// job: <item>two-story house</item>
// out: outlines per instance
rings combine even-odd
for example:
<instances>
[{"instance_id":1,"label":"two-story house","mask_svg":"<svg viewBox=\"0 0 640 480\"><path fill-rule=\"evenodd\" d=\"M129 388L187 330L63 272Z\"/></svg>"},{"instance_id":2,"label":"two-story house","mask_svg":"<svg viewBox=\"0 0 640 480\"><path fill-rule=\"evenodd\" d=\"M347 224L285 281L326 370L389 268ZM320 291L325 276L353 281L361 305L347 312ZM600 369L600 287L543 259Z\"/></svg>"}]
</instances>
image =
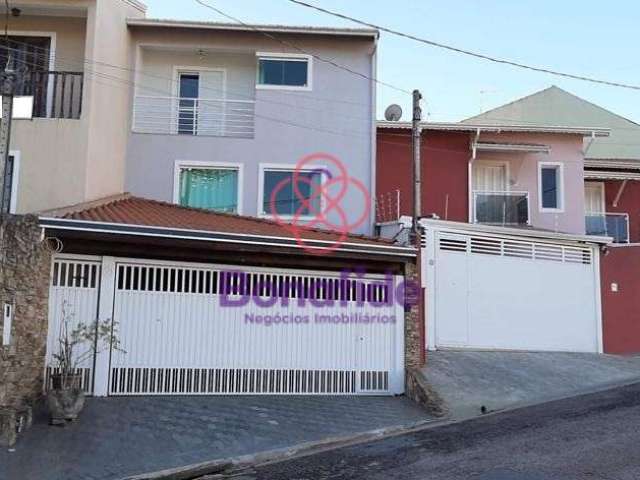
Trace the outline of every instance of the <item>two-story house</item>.
<instances>
[{"instance_id":1,"label":"two-story house","mask_svg":"<svg viewBox=\"0 0 640 480\"><path fill-rule=\"evenodd\" d=\"M47 366L53 369L52 356L65 311L74 311L74 321L88 318L111 322L125 351L100 352L81 366L84 389L97 395L270 394L396 394L404 391L405 366L420 366L424 352L415 335L417 302L406 282L415 281L415 249L363 235L372 232L371 192L375 187L375 80L378 31L373 30L226 24L148 19L138 15L122 18L117 27L125 30L127 62L91 62L92 69L107 63L127 79L91 75L98 84L125 92L127 101L100 134L102 158L113 156L112 171L91 170L95 180L121 178L121 188L108 197L106 187L91 190L97 198L41 213L40 221L50 242L59 250L52 263ZM113 128L125 147L124 163L120 164L120 141L114 141ZM99 100L100 104L120 101L105 94Z\"/></svg>"},{"instance_id":2,"label":"two-story house","mask_svg":"<svg viewBox=\"0 0 640 480\"><path fill-rule=\"evenodd\" d=\"M606 351L613 353L634 353L640 351L640 327L637 321L637 314L640 310L640 298L638 294L640 287L640 194L640 125L630 120L554 86L467 120L465 124L480 122L496 125L517 122L533 125L557 125L603 127L611 130L608 137L584 138L584 204L585 226L587 234L611 236L614 242L602 260L602 301L604 321L604 341Z\"/></svg>"},{"instance_id":3,"label":"two-story house","mask_svg":"<svg viewBox=\"0 0 640 480\"><path fill-rule=\"evenodd\" d=\"M272 193L279 183L293 177L296 164L307 155L318 153L331 155L344 165L350 176L360 180L368 192L374 190L375 146L375 84L377 32L373 30L270 26L242 26L230 24L130 19L128 23L136 59L131 131L127 155L126 190L144 197L201 208L267 218L272 217L270 202ZM306 191L341 173L333 162L321 159L302 168L300 187ZM350 188L341 202L351 207L346 211L347 222L353 225L369 200L358 189ZM284 217L295 215L300 206L292 186L277 193L277 214ZM371 215L352 232L368 234L372 231ZM329 212L330 222L337 225L342 221L337 212Z\"/></svg>"},{"instance_id":4,"label":"two-story house","mask_svg":"<svg viewBox=\"0 0 640 480\"><path fill-rule=\"evenodd\" d=\"M421 225L423 229L421 256L421 279L425 294L425 347L430 348L465 348L603 352L599 272L600 245L610 239L585 235L584 158L584 139L605 138L609 130L597 126L537 125L516 121L495 125L479 121L458 123L423 123L421 138ZM411 124L404 122L379 122L377 156L378 229L382 233L402 239L398 229L413 212L413 161L411 145Z\"/></svg>"}]
</instances>

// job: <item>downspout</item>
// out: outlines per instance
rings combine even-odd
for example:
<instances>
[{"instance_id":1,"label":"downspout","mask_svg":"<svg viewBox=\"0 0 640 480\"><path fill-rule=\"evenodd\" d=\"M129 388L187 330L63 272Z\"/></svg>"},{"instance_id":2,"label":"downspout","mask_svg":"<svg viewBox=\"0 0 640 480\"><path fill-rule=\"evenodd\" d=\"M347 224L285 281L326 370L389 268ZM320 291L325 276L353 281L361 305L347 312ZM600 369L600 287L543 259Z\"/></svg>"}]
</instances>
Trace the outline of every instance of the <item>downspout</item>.
<instances>
[{"instance_id":1,"label":"downspout","mask_svg":"<svg viewBox=\"0 0 640 480\"><path fill-rule=\"evenodd\" d=\"M618 204L622 194L628 182L628 179L624 179L612 203L612 206L616 208L618 207Z\"/></svg>"},{"instance_id":2,"label":"downspout","mask_svg":"<svg viewBox=\"0 0 640 480\"><path fill-rule=\"evenodd\" d=\"M593 131L591 132L591 136L589 139L588 143L583 149L583 156L585 156L592 145L596 137L596 135L595 131Z\"/></svg>"},{"instance_id":3,"label":"downspout","mask_svg":"<svg viewBox=\"0 0 640 480\"><path fill-rule=\"evenodd\" d=\"M477 128L475 135L474 134L472 144L471 146L472 154L468 162L468 223L474 223L473 214L473 190L472 167L473 162L476 158L477 154L477 149L476 145L479 140L481 129Z\"/></svg>"}]
</instances>

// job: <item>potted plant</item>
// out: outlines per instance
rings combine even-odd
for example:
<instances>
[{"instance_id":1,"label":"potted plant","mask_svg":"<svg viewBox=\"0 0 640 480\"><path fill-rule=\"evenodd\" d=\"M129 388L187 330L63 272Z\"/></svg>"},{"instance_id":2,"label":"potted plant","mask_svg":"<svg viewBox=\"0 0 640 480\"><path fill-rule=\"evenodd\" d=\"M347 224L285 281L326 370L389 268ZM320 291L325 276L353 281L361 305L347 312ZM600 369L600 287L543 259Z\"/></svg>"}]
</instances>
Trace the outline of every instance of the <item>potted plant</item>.
<instances>
[{"instance_id":1,"label":"potted plant","mask_svg":"<svg viewBox=\"0 0 640 480\"><path fill-rule=\"evenodd\" d=\"M58 340L58 351L53 353L54 365L53 372L50 376L51 383L47 393L47 403L50 415L50 421L52 425L62 425L77 418L84 405L85 399L84 391L82 387L82 376L79 366L102 351L112 349L124 352L120 347L120 343L117 337L117 323L109 320L100 321L96 320L89 323L79 322L75 327L71 326L73 314L69 312L66 300L62 306L62 318Z\"/></svg>"}]
</instances>

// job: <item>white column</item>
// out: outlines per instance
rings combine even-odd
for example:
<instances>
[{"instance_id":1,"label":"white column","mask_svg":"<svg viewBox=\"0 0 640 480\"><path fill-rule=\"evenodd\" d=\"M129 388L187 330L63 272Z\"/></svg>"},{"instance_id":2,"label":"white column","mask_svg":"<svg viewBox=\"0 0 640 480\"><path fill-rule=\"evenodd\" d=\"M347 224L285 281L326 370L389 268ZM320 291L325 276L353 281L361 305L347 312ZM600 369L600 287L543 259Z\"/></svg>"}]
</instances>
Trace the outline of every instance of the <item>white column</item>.
<instances>
[{"instance_id":1,"label":"white column","mask_svg":"<svg viewBox=\"0 0 640 480\"><path fill-rule=\"evenodd\" d=\"M101 276L100 281L100 294L98 302L98 321L103 322L106 320L111 321L113 318L113 310L115 287L115 261L114 257L108 257L104 256L102 260ZM96 358L94 376L94 396L101 397L107 396L108 392L110 361L110 350L98 351Z\"/></svg>"}]
</instances>

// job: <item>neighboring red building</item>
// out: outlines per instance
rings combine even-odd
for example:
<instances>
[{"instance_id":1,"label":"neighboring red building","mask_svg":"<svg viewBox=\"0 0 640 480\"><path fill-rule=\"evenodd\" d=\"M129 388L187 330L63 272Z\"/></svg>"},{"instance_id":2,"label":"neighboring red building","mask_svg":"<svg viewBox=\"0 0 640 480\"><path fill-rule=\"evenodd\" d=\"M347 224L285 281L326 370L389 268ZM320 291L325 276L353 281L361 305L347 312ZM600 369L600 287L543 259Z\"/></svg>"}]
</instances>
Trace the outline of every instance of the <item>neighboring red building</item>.
<instances>
[{"instance_id":1,"label":"neighboring red building","mask_svg":"<svg viewBox=\"0 0 640 480\"><path fill-rule=\"evenodd\" d=\"M586 128L596 127L609 129L610 135L606 138L587 138L584 144L584 170L586 234L614 236L616 242L608 248L608 254L601 256L601 284L604 350L608 353L640 353L640 124L630 120L554 86L463 121L464 124L487 124L496 126L517 124L528 125L560 125Z\"/></svg>"},{"instance_id":2,"label":"neighboring red building","mask_svg":"<svg viewBox=\"0 0 640 480\"><path fill-rule=\"evenodd\" d=\"M601 168L590 167L584 172L591 184L600 185L604 192L604 213L613 230L606 233L619 237L620 243L612 244L601 258L601 282L603 321L603 335L605 352L615 354L640 353L640 170Z\"/></svg>"},{"instance_id":3,"label":"neighboring red building","mask_svg":"<svg viewBox=\"0 0 640 480\"><path fill-rule=\"evenodd\" d=\"M425 129L423 132L421 153L422 159L422 214L427 216L433 213L443 219L466 222L468 218L468 165L471 154L470 146L471 134L467 131L442 131ZM384 127L378 129L377 144L376 191L379 202L386 202L378 212L379 220L389 220L390 215L397 214L411 216L413 212L413 168L411 132L405 128ZM399 209L397 204L399 197Z\"/></svg>"}]
</instances>

